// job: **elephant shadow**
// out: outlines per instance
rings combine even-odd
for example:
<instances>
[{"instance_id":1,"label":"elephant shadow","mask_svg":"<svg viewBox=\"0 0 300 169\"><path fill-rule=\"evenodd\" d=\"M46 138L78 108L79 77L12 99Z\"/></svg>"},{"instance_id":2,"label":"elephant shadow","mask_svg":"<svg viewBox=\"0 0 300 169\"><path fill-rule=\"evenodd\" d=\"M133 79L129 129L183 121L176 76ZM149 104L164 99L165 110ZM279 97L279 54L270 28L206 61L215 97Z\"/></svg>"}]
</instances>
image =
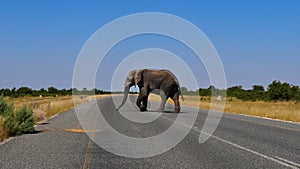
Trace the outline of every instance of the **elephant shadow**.
<instances>
[{"instance_id":1,"label":"elephant shadow","mask_svg":"<svg viewBox=\"0 0 300 169\"><path fill-rule=\"evenodd\" d=\"M172 111L165 110L161 112L159 112L155 110L149 110L145 112L153 112L165 114L176 114L187 113L189 112L184 112L180 111L179 113L175 113Z\"/></svg>"}]
</instances>

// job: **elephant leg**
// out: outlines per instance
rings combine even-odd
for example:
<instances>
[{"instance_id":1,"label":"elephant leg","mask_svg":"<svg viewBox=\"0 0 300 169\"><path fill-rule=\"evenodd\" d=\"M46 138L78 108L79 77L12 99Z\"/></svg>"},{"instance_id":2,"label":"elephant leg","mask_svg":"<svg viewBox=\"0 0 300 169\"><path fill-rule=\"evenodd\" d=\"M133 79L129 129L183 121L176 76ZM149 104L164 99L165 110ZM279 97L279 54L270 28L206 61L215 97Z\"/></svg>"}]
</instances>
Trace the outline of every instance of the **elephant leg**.
<instances>
[{"instance_id":1,"label":"elephant leg","mask_svg":"<svg viewBox=\"0 0 300 169\"><path fill-rule=\"evenodd\" d=\"M174 100L175 106L174 113L179 113L181 108L179 102L179 92L176 92L172 98L173 102Z\"/></svg>"},{"instance_id":2,"label":"elephant leg","mask_svg":"<svg viewBox=\"0 0 300 169\"><path fill-rule=\"evenodd\" d=\"M142 102L143 103L141 108L140 111L147 111L148 95L147 95L143 97Z\"/></svg>"},{"instance_id":3,"label":"elephant leg","mask_svg":"<svg viewBox=\"0 0 300 169\"><path fill-rule=\"evenodd\" d=\"M167 98L164 92L160 91L161 102L159 108L158 107L158 112L163 112L165 108L165 103L166 105Z\"/></svg>"},{"instance_id":4,"label":"elephant leg","mask_svg":"<svg viewBox=\"0 0 300 169\"><path fill-rule=\"evenodd\" d=\"M148 94L148 92L146 88L144 87L140 89L140 93L139 95L136 103L137 105L140 109L140 111L147 111Z\"/></svg>"},{"instance_id":5,"label":"elephant leg","mask_svg":"<svg viewBox=\"0 0 300 169\"><path fill-rule=\"evenodd\" d=\"M143 97L142 93L140 93L137 99L136 104L138 108L141 108L141 104Z\"/></svg>"}]
</instances>

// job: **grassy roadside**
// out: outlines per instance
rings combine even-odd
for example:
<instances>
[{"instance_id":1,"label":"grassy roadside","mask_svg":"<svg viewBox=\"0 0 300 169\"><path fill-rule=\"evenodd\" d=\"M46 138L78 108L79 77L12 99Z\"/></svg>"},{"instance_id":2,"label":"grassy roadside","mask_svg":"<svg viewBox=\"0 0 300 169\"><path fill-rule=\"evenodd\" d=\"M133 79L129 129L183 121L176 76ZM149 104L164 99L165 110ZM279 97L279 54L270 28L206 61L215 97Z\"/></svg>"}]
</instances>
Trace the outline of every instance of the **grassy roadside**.
<instances>
[{"instance_id":1,"label":"grassy roadside","mask_svg":"<svg viewBox=\"0 0 300 169\"><path fill-rule=\"evenodd\" d=\"M12 103L14 105L14 109L19 109L23 107L28 107L33 110L33 112L34 122L37 123L54 115L54 114L58 114L66 111L70 109L79 104L87 102L95 99L105 97L110 95L94 95L92 96L74 96L74 102L72 96L50 97L28 97L10 98L6 98L6 99L8 103ZM8 131L4 126L4 119L1 115L0 118L0 141L2 141L9 137L9 133Z\"/></svg>"},{"instance_id":2,"label":"grassy roadside","mask_svg":"<svg viewBox=\"0 0 300 169\"><path fill-rule=\"evenodd\" d=\"M49 97L29 97L11 98L7 98L8 102L13 103L16 109L21 107L24 106L28 106L33 109L35 122L41 121L54 115L54 114L58 114L66 111L70 109L79 104L87 102L93 100L97 98L101 98L109 95L90 95L92 96L73 96ZM74 101L73 102L73 97L74 97Z\"/></svg>"},{"instance_id":3,"label":"grassy roadside","mask_svg":"<svg viewBox=\"0 0 300 169\"><path fill-rule=\"evenodd\" d=\"M300 122L300 103L292 101L279 101L273 102L257 101L245 101L239 100L235 98L227 98L224 111L225 112L237 114L242 114L254 116L265 117L269 118L282 120L296 122ZM184 96L185 100L183 103L181 100L181 104L187 106L198 107L204 109L210 109L211 99L210 97L188 96ZM150 94L150 99L155 100L160 100L159 96L154 95ZM172 100L168 99L168 103L173 104Z\"/></svg>"},{"instance_id":4,"label":"grassy roadside","mask_svg":"<svg viewBox=\"0 0 300 169\"><path fill-rule=\"evenodd\" d=\"M227 112L239 114L244 114L254 116L266 117L270 118L283 120L296 122L300 122L300 103L289 101L290 102L284 101L271 102L257 101L256 102L250 101L244 101L233 98L227 98L224 111ZM8 102L14 104L15 109L18 109L24 106L30 107L33 111L34 119L35 123L48 118L55 114L58 114L70 109L79 104L93 100L99 98L105 97L111 95L97 95L93 96L74 96L74 103L71 96L55 97L41 97L43 98L35 97L6 98ZM210 109L211 99L210 97L189 96L185 96L185 101L180 103L183 105L202 108L203 109ZM8 130L4 128L4 118L0 116L0 141L1 141L8 137ZM156 95L151 94L149 99L159 101L160 97ZM169 98L168 103L173 104L173 103Z\"/></svg>"}]
</instances>

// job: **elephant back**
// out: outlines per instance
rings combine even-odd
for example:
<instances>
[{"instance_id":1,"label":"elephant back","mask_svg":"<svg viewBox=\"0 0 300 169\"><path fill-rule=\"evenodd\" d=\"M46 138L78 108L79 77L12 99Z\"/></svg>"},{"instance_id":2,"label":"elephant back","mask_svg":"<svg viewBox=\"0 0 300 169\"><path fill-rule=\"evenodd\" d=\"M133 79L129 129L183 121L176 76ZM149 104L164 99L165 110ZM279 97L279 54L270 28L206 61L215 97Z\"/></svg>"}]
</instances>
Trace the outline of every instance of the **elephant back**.
<instances>
[{"instance_id":1,"label":"elephant back","mask_svg":"<svg viewBox=\"0 0 300 169\"><path fill-rule=\"evenodd\" d=\"M176 77L171 71L164 69L160 70L166 72L167 72L175 81L179 88L179 85L180 87L178 79Z\"/></svg>"}]
</instances>

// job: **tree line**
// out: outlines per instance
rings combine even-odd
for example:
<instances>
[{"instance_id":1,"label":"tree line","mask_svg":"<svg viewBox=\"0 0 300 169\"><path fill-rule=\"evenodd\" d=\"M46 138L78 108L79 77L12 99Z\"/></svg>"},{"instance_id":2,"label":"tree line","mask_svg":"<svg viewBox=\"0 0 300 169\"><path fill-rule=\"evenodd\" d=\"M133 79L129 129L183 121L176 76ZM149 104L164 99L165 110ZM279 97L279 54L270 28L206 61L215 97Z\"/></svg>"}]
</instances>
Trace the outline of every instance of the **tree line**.
<instances>
[{"instance_id":1,"label":"tree line","mask_svg":"<svg viewBox=\"0 0 300 169\"><path fill-rule=\"evenodd\" d=\"M256 85L252 86L252 89L246 90L241 86L236 86L230 87L226 89L218 89L213 86L209 86L208 88L199 88L198 90L194 91L190 91L185 87L181 87L181 90L182 94L191 95L210 96L213 94L215 96L219 96L217 95L223 96L227 95L227 97L235 97L242 100L249 101L260 101L258 100L267 101L300 101L300 90L299 86L293 85L286 82L281 82L276 80L269 84L266 90L262 85Z\"/></svg>"},{"instance_id":2,"label":"tree line","mask_svg":"<svg viewBox=\"0 0 300 169\"><path fill-rule=\"evenodd\" d=\"M293 85L286 82L281 82L276 80L269 84L266 90L262 85L256 85L252 86L252 89L247 90L240 86L233 86L226 89L217 89L212 85L207 88L199 88L198 90L194 91L189 90L185 87L181 87L182 94L186 95L190 95L211 96L212 94L215 96L223 96L227 95L229 97L235 97L242 100L249 101L257 101L261 100L266 101L291 101L289 100L296 101L300 101L300 90L299 86ZM81 90L75 88L65 89L58 89L54 87L49 87L46 89L42 88L38 90L33 89L28 87L21 87L17 89L15 87L11 89L6 88L4 89L0 89L0 95L5 96L13 97L34 96L54 96L77 95L89 95L100 94L123 93L121 92L116 92L106 91L98 89L93 89L89 90L85 88ZM133 93L138 93L136 92L130 92Z\"/></svg>"},{"instance_id":3,"label":"tree line","mask_svg":"<svg viewBox=\"0 0 300 169\"><path fill-rule=\"evenodd\" d=\"M7 88L0 89L0 95L4 96L4 97L8 96L9 97L15 97L34 96L63 96L75 94L76 95L85 95L104 94L111 94L112 92L102 90L98 89L95 88L95 89L88 90L87 88L84 88L81 90L75 88L65 89L58 89L54 87L48 87L47 89L43 88L39 89L40 90L35 90L31 88L27 87L21 87L17 89L15 87L11 89Z\"/></svg>"}]
</instances>

